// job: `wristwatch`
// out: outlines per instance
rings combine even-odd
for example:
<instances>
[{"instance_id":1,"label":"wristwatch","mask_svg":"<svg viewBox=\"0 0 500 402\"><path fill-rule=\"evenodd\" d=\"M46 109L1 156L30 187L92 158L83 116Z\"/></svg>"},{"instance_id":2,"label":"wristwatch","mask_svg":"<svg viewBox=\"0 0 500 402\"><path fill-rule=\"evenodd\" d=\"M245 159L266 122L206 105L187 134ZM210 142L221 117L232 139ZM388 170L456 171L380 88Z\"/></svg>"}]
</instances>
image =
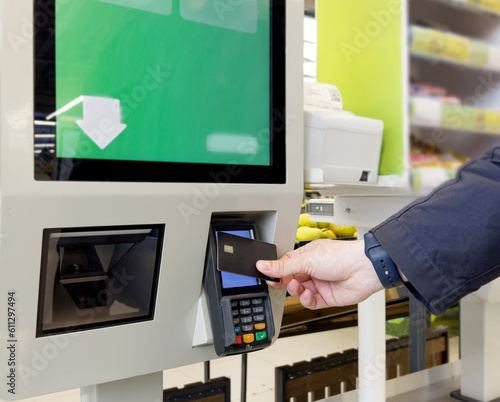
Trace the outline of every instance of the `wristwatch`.
<instances>
[{"instance_id":1,"label":"wristwatch","mask_svg":"<svg viewBox=\"0 0 500 402\"><path fill-rule=\"evenodd\" d=\"M402 285L404 283L395 264L382 246L372 232L368 232L364 235L365 247L365 254L370 259L381 282L385 289L388 289Z\"/></svg>"}]
</instances>

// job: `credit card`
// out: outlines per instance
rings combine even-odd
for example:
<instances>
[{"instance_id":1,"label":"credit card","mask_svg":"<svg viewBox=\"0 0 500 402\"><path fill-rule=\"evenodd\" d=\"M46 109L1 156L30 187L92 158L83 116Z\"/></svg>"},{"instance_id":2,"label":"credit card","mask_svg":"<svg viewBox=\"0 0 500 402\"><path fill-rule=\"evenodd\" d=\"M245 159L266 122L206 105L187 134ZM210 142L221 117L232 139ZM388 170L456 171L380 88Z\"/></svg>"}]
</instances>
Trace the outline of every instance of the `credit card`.
<instances>
[{"instance_id":1,"label":"credit card","mask_svg":"<svg viewBox=\"0 0 500 402\"><path fill-rule=\"evenodd\" d=\"M262 260L277 260L277 250L275 245L260 241L246 238L222 232L218 232L217 253L217 270L232 273L264 280L268 281L279 282L279 279L271 278L257 270L256 265L257 261Z\"/></svg>"}]
</instances>

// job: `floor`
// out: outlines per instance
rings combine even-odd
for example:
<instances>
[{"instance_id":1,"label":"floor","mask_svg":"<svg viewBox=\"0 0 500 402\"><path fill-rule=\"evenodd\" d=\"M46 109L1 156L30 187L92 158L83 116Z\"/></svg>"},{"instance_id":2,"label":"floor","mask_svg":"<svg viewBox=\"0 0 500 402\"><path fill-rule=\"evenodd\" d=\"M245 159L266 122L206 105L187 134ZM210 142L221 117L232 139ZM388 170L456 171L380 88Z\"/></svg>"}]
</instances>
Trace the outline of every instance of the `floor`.
<instances>
[{"instance_id":1,"label":"floor","mask_svg":"<svg viewBox=\"0 0 500 402\"><path fill-rule=\"evenodd\" d=\"M458 402L458 400L451 397L450 393L459 389L460 387L460 381L459 376L451 379L434 384L428 387L403 394L387 399L387 402L423 402L421 401L430 402Z\"/></svg>"},{"instance_id":2,"label":"floor","mask_svg":"<svg viewBox=\"0 0 500 402\"><path fill-rule=\"evenodd\" d=\"M356 327L280 339L269 349L248 354L247 402L274 402L274 371L275 367L294 363L357 347L358 332ZM225 376L231 378L231 402L240 402L240 390L241 356L235 356L212 361L211 366L211 378ZM172 369L164 372L164 388L181 387L186 384L203 381L204 371L203 363ZM26 402L80 402L80 393L78 389L40 397L27 399ZM458 358L458 338L450 338L450 356L452 360ZM391 402L409 401L441 401L441 399L391 399Z\"/></svg>"}]
</instances>

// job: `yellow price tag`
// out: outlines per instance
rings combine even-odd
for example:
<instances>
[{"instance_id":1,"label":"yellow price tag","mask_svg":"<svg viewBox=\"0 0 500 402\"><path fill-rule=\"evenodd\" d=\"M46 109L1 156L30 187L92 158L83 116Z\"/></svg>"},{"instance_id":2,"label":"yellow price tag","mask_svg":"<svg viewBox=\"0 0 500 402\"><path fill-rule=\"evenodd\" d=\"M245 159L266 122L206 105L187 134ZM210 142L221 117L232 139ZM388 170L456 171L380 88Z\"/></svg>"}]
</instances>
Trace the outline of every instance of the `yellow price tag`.
<instances>
[{"instance_id":1,"label":"yellow price tag","mask_svg":"<svg viewBox=\"0 0 500 402\"><path fill-rule=\"evenodd\" d=\"M445 54L446 59L457 63L464 64L468 61L469 57L470 49L470 40L458 37L454 35L447 35L446 41Z\"/></svg>"},{"instance_id":2,"label":"yellow price tag","mask_svg":"<svg viewBox=\"0 0 500 402\"><path fill-rule=\"evenodd\" d=\"M477 7L484 10L489 11L496 13L500 13L500 0L467 0L467 4L473 6Z\"/></svg>"},{"instance_id":3,"label":"yellow price tag","mask_svg":"<svg viewBox=\"0 0 500 402\"><path fill-rule=\"evenodd\" d=\"M482 109L476 109L475 112L474 120L475 124L475 130L482 132L486 132L486 117L487 111Z\"/></svg>"},{"instance_id":4,"label":"yellow price tag","mask_svg":"<svg viewBox=\"0 0 500 402\"><path fill-rule=\"evenodd\" d=\"M500 134L500 112L486 110L485 113L485 119L484 117L485 125L485 131L491 133L496 133Z\"/></svg>"},{"instance_id":5,"label":"yellow price tag","mask_svg":"<svg viewBox=\"0 0 500 402\"><path fill-rule=\"evenodd\" d=\"M433 29L428 29L425 45L424 54L430 57L450 61L456 63L464 64L468 61L470 52L470 40L454 35L447 34Z\"/></svg>"},{"instance_id":6,"label":"yellow price tag","mask_svg":"<svg viewBox=\"0 0 500 402\"><path fill-rule=\"evenodd\" d=\"M475 125L474 129L481 132L488 133L500 134L500 111L496 111L481 109L475 109Z\"/></svg>"},{"instance_id":7,"label":"yellow price tag","mask_svg":"<svg viewBox=\"0 0 500 402\"><path fill-rule=\"evenodd\" d=\"M438 31L430 29L427 33L426 46L424 51L426 55L433 57L440 58L444 57L446 49L446 42L447 40L446 35Z\"/></svg>"}]
</instances>

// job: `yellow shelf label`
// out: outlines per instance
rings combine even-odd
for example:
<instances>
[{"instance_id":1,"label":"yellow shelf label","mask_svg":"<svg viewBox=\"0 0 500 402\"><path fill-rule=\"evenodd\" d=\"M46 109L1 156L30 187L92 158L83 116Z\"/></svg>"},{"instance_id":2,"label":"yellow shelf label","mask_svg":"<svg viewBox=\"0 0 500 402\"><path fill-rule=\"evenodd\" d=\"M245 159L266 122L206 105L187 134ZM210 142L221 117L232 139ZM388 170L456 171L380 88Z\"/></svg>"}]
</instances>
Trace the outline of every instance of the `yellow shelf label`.
<instances>
[{"instance_id":1,"label":"yellow shelf label","mask_svg":"<svg viewBox=\"0 0 500 402\"><path fill-rule=\"evenodd\" d=\"M500 0L467 0L467 4L478 8L496 13L500 13Z\"/></svg>"},{"instance_id":2,"label":"yellow shelf label","mask_svg":"<svg viewBox=\"0 0 500 402\"><path fill-rule=\"evenodd\" d=\"M447 35L446 47L445 52L445 58L452 61L462 64L466 63L468 61L470 50L470 41L456 36Z\"/></svg>"},{"instance_id":3,"label":"yellow shelf label","mask_svg":"<svg viewBox=\"0 0 500 402\"><path fill-rule=\"evenodd\" d=\"M485 128L487 132L492 133L500 133L500 112L492 111L486 111L485 116Z\"/></svg>"},{"instance_id":4,"label":"yellow shelf label","mask_svg":"<svg viewBox=\"0 0 500 402\"><path fill-rule=\"evenodd\" d=\"M431 29L427 33L426 47L424 51L427 55L432 57L441 58L445 55L446 49L446 43L447 39L445 34Z\"/></svg>"},{"instance_id":5,"label":"yellow shelf label","mask_svg":"<svg viewBox=\"0 0 500 402\"><path fill-rule=\"evenodd\" d=\"M486 133L500 134L500 111L496 111L481 109L476 109L475 114L475 130Z\"/></svg>"},{"instance_id":6,"label":"yellow shelf label","mask_svg":"<svg viewBox=\"0 0 500 402\"><path fill-rule=\"evenodd\" d=\"M434 58L450 61L455 63L464 64L469 60L470 48L471 43L470 40L453 35L447 34L430 28L427 32L427 36L425 40L425 46L423 50L424 55Z\"/></svg>"},{"instance_id":7,"label":"yellow shelf label","mask_svg":"<svg viewBox=\"0 0 500 402\"><path fill-rule=\"evenodd\" d=\"M485 131L486 123L486 112L488 111L481 109L476 109L475 112L475 119L474 117L475 123L475 129L479 131L484 132Z\"/></svg>"}]
</instances>

